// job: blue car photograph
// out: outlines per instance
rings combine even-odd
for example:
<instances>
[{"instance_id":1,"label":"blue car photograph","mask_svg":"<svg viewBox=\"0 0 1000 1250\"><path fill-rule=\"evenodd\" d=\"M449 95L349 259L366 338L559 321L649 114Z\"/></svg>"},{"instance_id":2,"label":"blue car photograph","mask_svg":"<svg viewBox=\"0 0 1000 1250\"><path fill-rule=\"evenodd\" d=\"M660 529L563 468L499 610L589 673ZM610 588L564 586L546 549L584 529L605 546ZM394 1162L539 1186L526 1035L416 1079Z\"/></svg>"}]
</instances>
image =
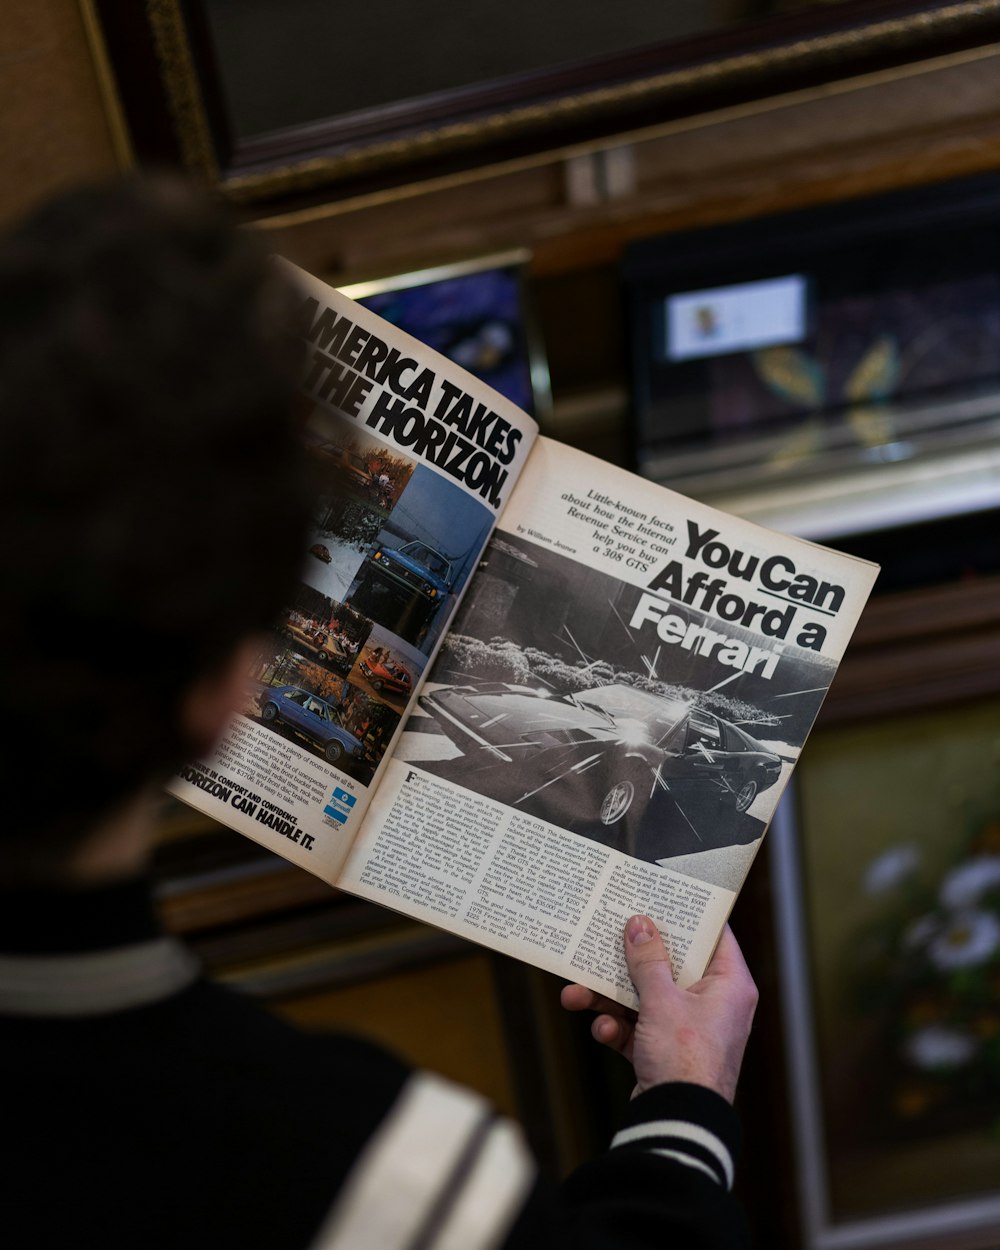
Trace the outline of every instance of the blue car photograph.
<instances>
[{"instance_id":1,"label":"blue car photograph","mask_svg":"<svg viewBox=\"0 0 1000 1250\"><path fill-rule=\"evenodd\" d=\"M382 575L394 581L407 590L413 590L429 601L435 602L448 594L453 578L451 561L424 542L413 541L396 548L379 546L371 553L370 560Z\"/></svg>"},{"instance_id":2,"label":"blue car photograph","mask_svg":"<svg viewBox=\"0 0 1000 1250\"><path fill-rule=\"evenodd\" d=\"M351 606L411 644L419 647L424 641L442 603L446 602L455 587L456 573L453 561L426 542L413 540L396 547L378 542L366 558L348 598Z\"/></svg>"},{"instance_id":3,"label":"blue car photograph","mask_svg":"<svg viewBox=\"0 0 1000 1250\"><path fill-rule=\"evenodd\" d=\"M259 697L262 719L272 727L283 725L315 746L327 762L333 764L359 762L363 759L364 749L360 740L343 727L339 713L332 703L296 686L287 685L263 691Z\"/></svg>"}]
</instances>

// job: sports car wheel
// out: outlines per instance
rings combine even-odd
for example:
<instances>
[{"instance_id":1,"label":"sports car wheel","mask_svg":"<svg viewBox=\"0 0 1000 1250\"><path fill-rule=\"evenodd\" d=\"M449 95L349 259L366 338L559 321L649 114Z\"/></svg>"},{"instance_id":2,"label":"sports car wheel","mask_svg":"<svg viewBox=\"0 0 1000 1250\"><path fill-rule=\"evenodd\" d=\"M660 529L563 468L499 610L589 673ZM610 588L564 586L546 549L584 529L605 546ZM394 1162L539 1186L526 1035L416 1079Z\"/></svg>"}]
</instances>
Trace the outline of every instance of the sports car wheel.
<instances>
[{"instance_id":1,"label":"sports car wheel","mask_svg":"<svg viewBox=\"0 0 1000 1250\"><path fill-rule=\"evenodd\" d=\"M635 787L632 781L628 779L621 779L608 789L601 802L599 816L601 823L607 826L617 823L628 811L631 806L635 796Z\"/></svg>"},{"instance_id":2,"label":"sports car wheel","mask_svg":"<svg viewBox=\"0 0 1000 1250\"><path fill-rule=\"evenodd\" d=\"M272 702L267 702L262 709L262 717L265 721L272 722L276 720L278 715L278 708L276 704Z\"/></svg>"},{"instance_id":3,"label":"sports car wheel","mask_svg":"<svg viewBox=\"0 0 1000 1250\"><path fill-rule=\"evenodd\" d=\"M326 744L324 751L324 758L330 763L335 763L340 760L343 753L343 747L341 743L335 740L332 740Z\"/></svg>"},{"instance_id":4,"label":"sports car wheel","mask_svg":"<svg viewBox=\"0 0 1000 1250\"><path fill-rule=\"evenodd\" d=\"M753 779L749 779L734 793L733 800L736 811L740 813L745 813L751 806L755 798L758 791L758 783Z\"/></svg>"}]
</instances>

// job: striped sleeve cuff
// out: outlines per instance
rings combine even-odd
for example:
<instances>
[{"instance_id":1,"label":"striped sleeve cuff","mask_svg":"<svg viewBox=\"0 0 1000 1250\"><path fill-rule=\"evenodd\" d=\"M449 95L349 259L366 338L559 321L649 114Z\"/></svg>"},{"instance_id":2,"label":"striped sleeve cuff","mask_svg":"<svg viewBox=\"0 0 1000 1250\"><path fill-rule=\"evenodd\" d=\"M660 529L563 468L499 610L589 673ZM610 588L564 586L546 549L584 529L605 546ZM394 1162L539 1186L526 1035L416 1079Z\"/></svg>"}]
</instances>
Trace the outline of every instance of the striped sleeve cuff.
<instances>
[{"instance_id":1,"label":"striped sleeve cuff","mask_svg":"<svg viewBox=\"0 0 1000 1250\"><path fill-rule=\"evenodd\" d=\"M429 1073L415 1073L358 1160L334 1208L309 1250L353 1250L362 1245L386 1250L494 1250L517 1217L536 1176L533 1161L516 1125L497 1116L483 1098Z\"/></svg>"},{"instance_id":2,"label":"striped sleeve cuff","mask_svg":"<svg viewBox=\"0 0 1000 1250\"><path fill-rule=\"evenodd\" d=\"M612 1139L612 1149L650 1153L673 1161L710 1177L727 1190L732 1187L735 1161L739 1146L739 1126L733 1109L725 1099L707 1088L691 1084L676 1083L658 1086L635 1098L629 1105L625 1124Z\"/></svg>"}]
</instances>

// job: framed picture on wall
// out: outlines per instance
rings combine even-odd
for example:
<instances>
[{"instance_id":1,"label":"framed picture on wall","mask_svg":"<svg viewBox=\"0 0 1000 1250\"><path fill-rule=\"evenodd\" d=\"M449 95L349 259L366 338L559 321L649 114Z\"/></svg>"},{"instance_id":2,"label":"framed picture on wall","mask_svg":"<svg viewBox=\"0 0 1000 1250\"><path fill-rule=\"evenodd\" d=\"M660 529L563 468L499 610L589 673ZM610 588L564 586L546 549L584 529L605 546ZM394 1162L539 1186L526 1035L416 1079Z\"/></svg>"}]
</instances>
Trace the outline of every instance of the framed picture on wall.
<instances>
[{"instance_id":1,"label":"framed picture on wall","mask_svg":"<svg viewBox=\"0 0 1000 1250\"><path fill-rule=\"evenodd\" d=\"M984 578L967 584L914 591L874 605L859 631L854 667L846 661L827 708L771 829L771 854L803 1245L809 1250L995 1247L1000 1235L1000 773L1000 580Z\"/></svg>"},{"instance_id":2,"label":"framed picture on wall","mask_svg":"<svg viewBox=\"0 0 1000 1250\"><path fill-rule=\"evenodd\" d=\"M523 281L523 271L530 254L524 249L344 286L341 291L461 366L536 419L547 413L551 400L547 364Z\"/></svg>"},{"instance_id":3,"label":"framed picture on wall","mask_svg":"<svg viewBox=\"0 0 1000 1250\"><path fill-rule=\"evenodd\" d=\"M627 5L581 5L572 0L510 0L504 5L466 0L460 22L447 0L431 0L421 5L332 5L321 0L286 0L280 5L221 0L80 0L111 118L124 151L139 163L177 163L244 203L316 194L335 200L517 160L792 90L820 90L823 84L985 44L996 38L1000 20L995 4L964 0L942 6L925 0L797 0L736 0L723 4L663 4L656 0L633 0Z\"/></svg>"},{"instance_id":4,"label":"framed picture on wall","mask_svg":"<svg viewBox=\"0 0 1000 1250\"><path fill-rule=\"evenodd\" d=\"M819 540L996 506L1000 419L1000 178L989 174L637 241L627 249L621 269L630 321L632 407L630 412L634 467L646 476L760 523Z\"/></svg>"}]
</instances>

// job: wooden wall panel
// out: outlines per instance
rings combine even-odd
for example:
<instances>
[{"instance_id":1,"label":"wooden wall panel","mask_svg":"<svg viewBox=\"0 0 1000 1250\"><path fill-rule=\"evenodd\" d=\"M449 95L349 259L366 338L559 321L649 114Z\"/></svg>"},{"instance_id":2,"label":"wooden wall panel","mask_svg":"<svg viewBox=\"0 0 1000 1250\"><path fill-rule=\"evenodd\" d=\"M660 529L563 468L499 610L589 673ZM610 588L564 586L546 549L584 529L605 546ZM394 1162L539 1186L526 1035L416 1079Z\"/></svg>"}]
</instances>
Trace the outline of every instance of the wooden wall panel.
<instances>
[{"instance_id":1,"label":"wooden wall panel","mask_svg":"<svg viewBox=\"0 0 1000 1250\"><path fill-rule=\"evenodd\" d=\"M347 281L521 245L533 249L532 271L540 277L613 262L631 239L963 176L1000 167L1000 106L995 89L1000 73L1000 46L993 46L692 118L590 146L554 153L515 164L485 168L432 184L285 214L260 221L276 248L324 277ZM618 153L613 178L599 170L594 194L571 194L575 161L607 161L606 152Z\"/></svg>"},{"instance_id":2,"label":"wooden wall panel","mask_svg":"<svg viewBox=\"0 0 1000 1250\"><path fill-rule=\"evenodd\" d=\"M89 178L111 175L119 166L78 0L6 0L0 25L0 169L0 224L13 220L41 198L59 188Z\"/></svg>"}]
</instances>

